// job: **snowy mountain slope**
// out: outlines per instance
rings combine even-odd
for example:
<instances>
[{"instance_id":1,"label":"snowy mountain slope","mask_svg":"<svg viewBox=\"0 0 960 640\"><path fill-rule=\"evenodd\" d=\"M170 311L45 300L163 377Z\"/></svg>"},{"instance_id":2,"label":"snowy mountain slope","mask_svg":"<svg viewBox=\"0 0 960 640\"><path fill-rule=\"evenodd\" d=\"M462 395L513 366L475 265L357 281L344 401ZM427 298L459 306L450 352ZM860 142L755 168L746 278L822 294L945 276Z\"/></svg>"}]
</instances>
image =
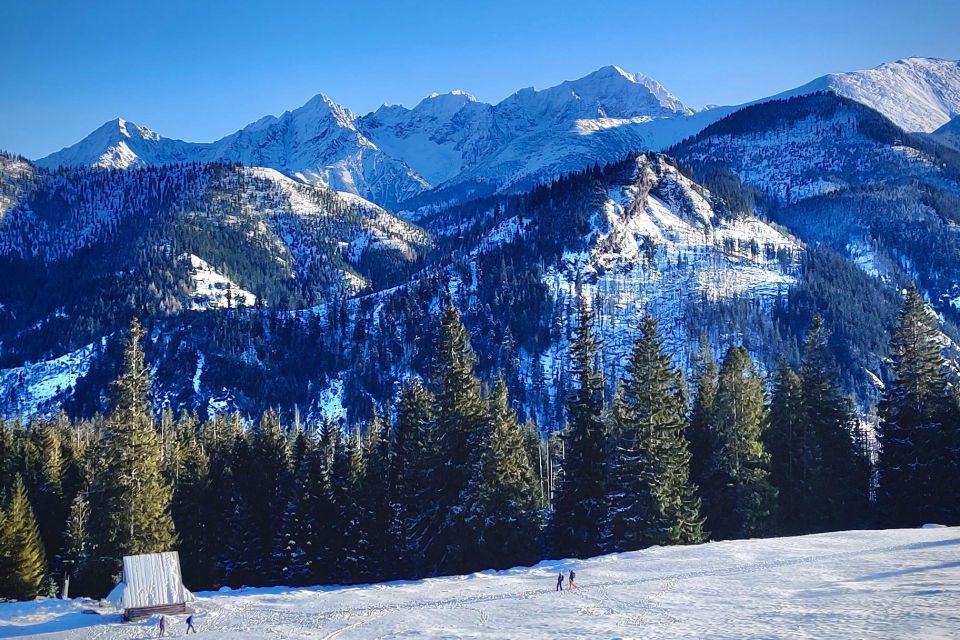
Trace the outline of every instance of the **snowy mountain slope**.
<instances>
[{"instance_id":1,"label":"snowy mountain slope","mask_svg":"<svg viewBox=\"0 0 960 640\"><path fill-rule=\"evenodd\" d=\"M111 171L89 169L53 172L32 168L20 184L13 178L24 169L19 162L2 175L17 197L0 221L0 359L7 366L52 359L119 329L131 314L163 317L212 307L263 304L283 310L346 297L372 287L381 287L406 277L429 250L432 241L426 232L365 200L297 182L275 170L215 164L190 164Z\"/></svg>"},{"instance_id":2,"label":"snowy mountain slope","mask_svg":"<svg viewBox=\"0 0 960 640\"><path fill-rule=\"evenodd\" d=\"M941 180L954 180L956 166L947 166L935 146L921 145L921 139L909 135L881 115L857 102L827 94L821 94L774 101L747 107L708 127L692 138L669 150L690 167L725 167L778 203L784 204L858 185L902 181L920 177Z\"/></svg>"},{"instance_id":3,"label":"snowy mountain slope","mask_svg":"<svg viewBox=\"0 0 960 640\"><path fill-rule=\"evenodd\" d=\"M925 528L908 530L852 531L797 537L723 542L683 547L662 547L580 560L545 561L533 567L422 580L346 587L287 588L281 587L202 593L191 604L199 638L396 638L414 636L422 638L645 638L950 638L960 622L955 602L960 593L960 571L955 556L960 539L957 528ZM120 622L119 615L88 600L51 600L0 604L0 635L107 640L156 635L157 618L134 624ZM554 590L557 572L577 571L577 588L559 593ZM167 616L168 631L176 635L185 629L184 616ZM101 615L84 615L81 611L91 607Z\"/></svg>"},{"instance_id":4,"label":"snowy mountain slope","mask_svg":"<svg viewBox=\"0 0 960 640\"><path fill-rule=\"evenodd\" d=\"M193 283L191 309L198 310L245 307L253 307L256 303L256 296L240 287L229 278L219 273L209 264L197 256L190 254L191 275Z\"/></svg>"},{"instance_id":5,"label":"snowy mountain slope","mask_svg":"<svg viewBox=\"0 0 960 640\"><path fill-rule=\"evenodd\" d=\"M949 322L958 321L957 309L952 303L960 294L960 230L960 153L937 143L934 136L907 133L879 113L855 101L831 94L818 94L754 105L735 113L670 150L701 178L730 172L757 191L759 204L768 214L810 245L829 247L897 292L915 282Z\"/></svg>"},{"instance_id":6,"label":"snowy mountain slope","mask_svg":"<svg viewBox=\"0 0 960 640\"><path fill-rule=\"evenodd\" d=\"M0 221L2 221L7 211L15 205L18 201L35 188L37 181L37 171L35 166L27 160L5 154L0 152Z\"/></svg>"},{"instance_id":7,"label":"snowy mountain slope","mask_svg":"<svg viewBox=\"0 0 960 640\"><path fill-rule=\"evenodd\" d=\"M948 145L960 151L960 114L938 129L932 134L935 139L940 142Z\"/></svg>"},{"instance_id":8,"label":"snowy mountain slope","mask_svg":"<svg viewBox=\"0 0 960 640\"><path fill-rule=\"evenodd\" d=\"M25 364L24 366L0 370L0 417L11 418L43 414L48 415L55 413L64 399L68 397L77 381L87 373L98 345L94 343L50 360ZM99 346L104 347L106 341L102 340Z\"/></svg>"},{"instance_id":9,"label":"snowy mountain slope","mask_svg":"<svg viewBox=\"0 0 960 640\"><path fill-rule=\"evenodd\" d=\"M522 89L495 105L482 103L463 91L430 95L414 107L385 106L361 118L321 94L300 107L276 117L267 116L214 143L189 143L165 138L121 119L109 122L78 143L38 161L42 166L98 166L120 168L186 161L221 161L273 168L306 183L354 193L391 208L402 202L408 210L507 190L515 192L596 163L615 162L634 150L663 150L735 111L738 107L720 107L694 112L655 80L610 65L581 78L541 90ZM803 86L757 102L830 90L874 108L908 131L932 131L960 112L960 62L912 57L869 70L826 75Z\"/></svg>"},{"instance_id":10,"label":"snowy mountain slope","mask_svg":"<svg viewBox=\"0 0 960 640\"><path fill-rule=\"evenodd\" d=\"M777 99L826 91L830 91L859 102L883 114L900 127L911 132L932 132L960 113L960 61L932 58L915 57L882 64L872 69L828 74L799 87L771 97Z\"/></svg>"},{"instance_id":11,"label":"snowy mountain slope","mask_svg":"<svg viewBox=\"0 0 960 640\"><path fill-rule=\"evenodd\" d=\"M431 95L412 109L386 106L361 118L321 94L299 108L276 117L270 115L214 143L189 143L163 138L149 130L121 120L109 122L78 143L38 161L41 166L95 166L121 168L187 161L219 161L274 168L301 181L354 193L389 207L465 173L463 180L491 182L496 190L525 179L531 184L597 162L618 160L631 151L666 137L666 145L677 140L670 126L651 138L642 125L653 121L693 116L693 112L654 80L610 65L584 77L543 90L523 89L495 105L481 103L462 91ZM684 136L696 131L702 115L678 129Z\"/></svg>"},{"instance_id":12,"label":"snowy mountain slope","mask_svg":"<svg viewBox=\"0 0 960 640\"><path fill-rule=\"evenodd\" d=\"M429 185L401 161L387 156L357 130L353 113L322 95L318 95L299 108L276 117L268 116L213 143L190 143L161 137L152 131L121 119L110 121L76 144L39 160L37 165L49 168L64 166L87 166L122 169L140 166L153 166L183 162L238 162L246 165L271 167L308 184L316 184L369 197L389 205L417 193Z\"/></svg>"},{"instance_id":13,"label":"snowy mountain slope","mask_svg":"<svg viewBox=\"0 0 960 640\"><path fill-rule=\"evenodd\" d=\"M595 310L608 373L616 376L632 345L639 320L648 312L657 318L669 349L680 365L691 361L700 334L689 330L686 321L691 307L701 303L750 299L762 314L769 314L773 300L787 292L797 279L803 246L791 236L748 214L725 218L716 214L711 193L685 176L662 155L639 155L633 180L622 184L610 184L593 223L586 251L566 252L558 264L547 271L543 280L555 298L574 303L578 283L586 298L599 303ZM567 346L562 340L541 356L539 365L548 371L563 362ZM757 355L763 360L762 346L756 345ZM702 327L700 331L715 330L719 327Z\"/></svg>"},{"instance_id":14,"label":"snowy mountain slope","mask_svg":"<svg viewBox=\"0 0 960 640\"><path fill-rule=\"evenodd\" d=\"M37 166L48 168L64 166L87 166L118 169L126 169L132 167L171 164L192 159L195 145L187 142L162 137L149 129L118 117L104 124L81 141L36 161Z\"/></svg>"}]
</instances>

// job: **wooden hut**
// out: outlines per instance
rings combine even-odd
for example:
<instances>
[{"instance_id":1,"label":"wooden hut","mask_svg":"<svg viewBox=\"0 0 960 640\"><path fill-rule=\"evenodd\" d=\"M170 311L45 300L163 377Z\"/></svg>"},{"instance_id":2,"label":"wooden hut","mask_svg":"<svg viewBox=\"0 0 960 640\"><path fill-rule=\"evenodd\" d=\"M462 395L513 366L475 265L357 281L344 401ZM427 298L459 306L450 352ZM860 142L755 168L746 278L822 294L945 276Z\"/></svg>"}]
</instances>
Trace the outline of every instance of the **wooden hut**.
<instances>
[{"instance_id":1,"label":"wooden hut","mask_svg":"<svg viewBox=\"0 0 960 640\"><path fill-rule=\"evenodd\" d=\"M164 552L129 556L124 556L122 564L122 580L111 593L108 598L118 610L122 610L125 620L132 621L146 618L156 614L170 615L187 613L186 601L192 596L182 583L178 552Z\"/></svg>"}]
</instances>

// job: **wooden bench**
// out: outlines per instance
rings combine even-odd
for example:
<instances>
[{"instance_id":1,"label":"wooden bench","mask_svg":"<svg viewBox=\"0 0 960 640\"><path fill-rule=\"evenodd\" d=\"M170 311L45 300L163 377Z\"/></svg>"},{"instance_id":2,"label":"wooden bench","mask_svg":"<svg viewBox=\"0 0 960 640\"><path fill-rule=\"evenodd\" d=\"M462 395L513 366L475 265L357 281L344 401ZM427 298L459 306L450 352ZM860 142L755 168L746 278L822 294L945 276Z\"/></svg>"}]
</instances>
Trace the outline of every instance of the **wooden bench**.
<instances>
[{"instance_id":1,"label":"wooden bench","mask_svg":"<svg viewBox=\"0 0 960 640\"><path fill-rule=\"evenodd\" d=\"M186 614L188 610L185 603L179 603L177 604L171 604L125 609L124 614L124 620L129 621L136 621L145 619L155 615L173 615Z\"/></svg>"}]
</instances>

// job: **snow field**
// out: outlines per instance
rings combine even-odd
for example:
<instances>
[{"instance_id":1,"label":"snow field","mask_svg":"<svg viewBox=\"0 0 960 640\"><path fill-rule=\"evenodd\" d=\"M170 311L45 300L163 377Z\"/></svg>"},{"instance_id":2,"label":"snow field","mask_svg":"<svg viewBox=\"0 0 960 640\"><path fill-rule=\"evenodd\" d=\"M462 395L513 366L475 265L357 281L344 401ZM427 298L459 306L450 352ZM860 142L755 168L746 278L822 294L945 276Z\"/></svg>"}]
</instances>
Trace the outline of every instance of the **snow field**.
<instances>
[{"instance_id":1,"label":"snow field","mask_svg":"<svg viewBox=\"0 0 960 640\"><path fill-rule=\"evenodd\" d=\"M952 638L960 625L960 527L841 532L798 537L720 542L688 547L665 547L579 560L547 561L533 567L417 581L358 586L296 589L281 587L197 594L195 621L199 639L299 638L551 638L933 638ZM0 604L0 637L85 638L104 640L156 636L156 619L137 624L122 624L116 615L81 615L91 601L48 601ZM576 569L578 589L555 593L556 573ZM184 616L168 618L168 629L178 636L185 632Z\"/></svg>"}]
</instances>

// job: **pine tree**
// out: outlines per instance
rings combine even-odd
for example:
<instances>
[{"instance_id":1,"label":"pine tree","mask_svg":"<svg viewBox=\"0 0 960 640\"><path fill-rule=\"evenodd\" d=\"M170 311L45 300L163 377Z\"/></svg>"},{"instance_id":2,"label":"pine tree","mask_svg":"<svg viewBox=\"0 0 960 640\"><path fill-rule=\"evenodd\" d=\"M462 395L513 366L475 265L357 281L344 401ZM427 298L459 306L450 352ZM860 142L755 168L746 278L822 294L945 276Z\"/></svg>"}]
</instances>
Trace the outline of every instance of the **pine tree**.
<instances>
[{"instance_id":1,"label":"pine tree","mask_svg":"<svg viewBox=\"0 0 960 640\"><path fill-rule=\"evenodd\" d=\"M885 388L880 407L878 478L877 503L886 526L909 527L932 521L947 524L960 524L960 512L956 499L960 492L960 443L957 402L946 373L937 321L915 287L907 292L899 318L898 328L892 339L890 351L892 379Z\"/></svg>"},{"instance_id":2,"label":"pine tree","mask_svg":"<svg viewBox=\"0 0 960 640\"><path fill-rule=\"evenodd\" d=\"M53 569L57 568L62 542L62 528L68 512L64 499L63 482L63 474L64 462L62 452L60 432L55 424L44 421L31 425L29 436L30 445L34 450L38 462L31 485L31 502L35 507L38 527L44 544L45 556L51 564Z\"/></svg>"},{"instance_id":3,"label":"pine tree","mask_svg":"<svg viewBox=\"0 0 960 640\"><path fill-rule=\"evenodd\" d=\"M208 461L197 436L197 422L195 417L188 414L182 414L174 424L173 431L174 483L171 512L179 539L179 551L184 583L191 587L209 584L213 574L212 551L209 541L213 532L207 528L211 506L208 502Z\"/></svg>"},{"instance_id":4,"label":"pine tree","mask_svg":"<svg viewBox=\"0 0 960 640\"><path fill-rule=\"evenodd\" d=\"M765 436L765 442L771 457L771 481L778 489L779 517L783 533L794 534L805 532L809 526L809 516L814 507L816 494L814 488L819 460L819 448L803 412L803 396L801 380L785 360L781 359L774 374L773 387L769 418L769 429Z\"/></svg>"},{"instance_id":5,"label":"pine tree","mask_svg":"<svg viewBox=\"0 0 960 640\"><path fill-rule=\"evenodd\" d=\"M279 580L280 569L273 564L273 552L288 501L292 478L290 473L288 444L277 413L269 408L261 417L251 435L249 453L251 466L244 471L244 494L260 545L258 563L262 573L261 579L269 582Z\"/></svg>"},{"instance_id":6,"label":"pine tree","mask_svg":"<svg viewBox=\"0 0 960 640\"><path fill-rule=\"evenodd\" d=\"M808 443L805 452L810 461L813 501L803 506L807 521L806 531L847 529L860 524L865 515L869 493L869 465L855 445L854 436L856 417L852 403L841 393L837 379L835 365L827 343L827 336L822 318L816 317L803 344L803 359L800 373L803 420L816 444Z\"/></svg>"},{"instance_id":7,"label":"pine tree","mask_svg":"<svg viewBox=\"0 0 960 640\"><path fill-rule=\"evenodd\" d=\"M616 549L634 549L653 544L696 543L703 539L699 500L689 479L690 452L684 434L686 423L682 378L665 353L655 320L649 315L644 318L640 336L635 345L627 365L627 375L622 384L615 412L615 426L611 502L611 541Z\"/></svg>"},{"instance_id":8,"label":"pine tree","mask_svg":"<svg viewBox=\"0 0 960 640\"><path fill-rule=\"evenodd\" d=\"M303 431L299 430L293 445L293 484L274 547L274 565L277 569L282 584L294 586L307 585L314 572L313 537L312 530L313 524L309 508L313 498L313 488L310 483L310 461L313 455L313 446Z\"/></svg>"},{"instance_id":9,"label":"pine tree","mask_svg":"<svg viewBox=\"0 0 960 640\"><path fill-rule=\"evenodd\" d=\"M3 580L0 584L0 595L19 600L33 599L40 593L46 578L46 566L44 550L33 509L30 504L22 478L18 475L15 479L8 507L5 511L0 532L4 541L0 553L4 556L0 564L8 573L0 576Z\"/></svg>"},{"instance_id":10,"label":"pine tree","mask_svg":"<svg viewBox=\"0 0 960 640\"><path fill-rule=\"evenodd\" d=\"M593 330L593 315L585 299L581 295L578 307L578 317L571 349L571 375L577 386L568 400L569 430L565 437L565 457L556 493L551 523L551 543L554 554L561 556L588 557L601 551L602 534L607 518L606 486L607 480L607 429L604 421L603 378L596 366L599 345Z\"/></svg>"},{"instance_id":11,"label":"pine tree","mask_svg":"<svg viewBox=\"0 0 960 640\"><path fill-rule=\"evenodd\" d=\"M716 440L716 434L712 432L713 422L713 414L718 382L718 369L705 336L701 336L700 347L695 363L694 383L696 392L687 430L687 436L690 446L691 459L690 466L690 481L703 490L708 474L708 470Z\"/></svg>"},{"instance_id":12,"label":"pine tree","mask_svg":"<svg viewBox=\"0 0 960 640\"><path fill-rule=\"evenodd\" d=\"M62 564L64 575L64 588L61 597L68 598L70 584L80 576L89 557L88 527L90 512L89 504L83 495L77 495L72 502L64 536L64 550Z\"/></svg>"},{"instance_id":13,"label":"pine tree","mask_svg":"<svg viewBox=\"0 0 960 640\"><path fill-rule=\"evenodd\" d=\"M706 523L715 539L755 537L769 532L776 503L776 491L769 480L769 456L761 441L765 418L764 383L756 373L750 356L744 348L731 346L726 353L719 373L717 393L712 414L711 430L716 436L704 486L701 494Z\"/></svg>"},{"instance_id":14,"label":"pine tree","mask_svg":"<svg viewBox=\"0 0 960 640\"><path fill-rule=\"evenodd\" d=\"M367 555L360 577L369 581L391 579L396 564L399 548L397 541L396 520L393 489L391 485L391 471L393 464L393 455L389 423L381 419L375 409L367 428L367 434L364 450L366 465L362 488L361 502L365 519L362 526L367 538Z\"/></svg>"},{"instance_id":15,"label":"pine tree","mask_svg":"<svg viewBox=\"0 0 960 640\"><path fill-rule=\"evenodd\" d=\"M476 535L474 564L479 567L505 568L522 564L531 564L536 560L540 521L537 486L526 449L524 434L510 405L506 382L501 377L496 383L490 402L490 436L484 444L478 471L469 484L467 506L471 513L470 528Z\"/></svg>"},{"instance_id":16,"label":"pine tree","mask_svg":"<svg viewBox=\"0 0 960 640\"><path fill-rule=\"evenodd\" d=\"M469 550L470 531L466 521L468 505L464 504L465 490L470 477L479 467L479 457L487 426L486 411L479 380L474 373L476 358L471 346L469 336L455 307L449 302L441 317L440 334L437 343L434 379L437 391L434 413L440 456L444 466L442 477L437 479L441 484L440 512L446 520L435 540L436 546L428 550L428 558L432 561L435 557L438 570L444 573L458 573L465 570Z\"/></svg>"},{"instance_id":17,"label":"pine tree","mask_svg":"<svg viewBox=\"0 0 960 640\"><path fill-rule=\"evenodd\" d=\"M151 381L141 344L145 332L137 319L131 322L128 342L124 354L123 370L113 387L113 408L108 418L101 469L97 473L91 493L91 524L95 526L99 552L117 571L123 556L144 553L167 551L175 547L176 541L170 511L171 489L161 473L162 453L150 403Z\"/></svg>"},{"instance_id":18,"label":"pine tree","mask_svg":"<svg viewBox=\"0 0 960 640\"><path fill-rule=\"evenodd\" d=\"M399 396L395 432L395 451L392 474L396 502L397 522L396 526L400 540L400 568L409 576L423 576L427 571L428 565L426 559L429 550L433 548L442 526L442 516L440 509L442 468L433 417L435 400L417 378L402 387Z\"/></svg>"}]
</instances>

